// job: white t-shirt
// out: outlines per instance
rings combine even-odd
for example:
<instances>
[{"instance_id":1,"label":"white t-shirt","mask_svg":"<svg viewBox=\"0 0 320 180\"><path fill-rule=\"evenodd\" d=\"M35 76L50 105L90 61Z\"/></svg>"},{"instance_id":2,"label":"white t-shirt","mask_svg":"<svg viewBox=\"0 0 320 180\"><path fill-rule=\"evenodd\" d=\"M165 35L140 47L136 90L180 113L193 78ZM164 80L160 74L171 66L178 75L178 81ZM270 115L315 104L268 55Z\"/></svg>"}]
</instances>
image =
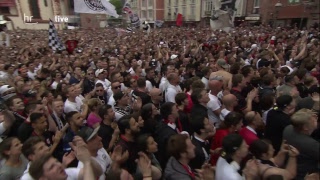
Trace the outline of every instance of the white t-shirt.
<instances>
[{"instance_id":1,"label":"white t-shirt","mask_svg":"<svg viewBox=\"0 0 320 180\"><path fill-rule=\"evenodd\" d=\"M27 74L30 79L34 80L36 75L37 75L36 71L35 70L33 74L31 71L28 71Z\"/></svg>"},{"instance_id":2,"label":"white t-shirt","mask_svg":"<svg viewBox=\"0 0 320 180\"><path fill-rule=\"evenodd\" d=\"M230 165L224 158L220 157L219 158L217 162L216 169L216 175L215 179L218 180L241 180L245 179L238 173L238 171L240 168L239 164L235 162L231 162Z\"/></svg>"},{"instance_id":3,"label":"white t-shirt","mask_svg":"<svg viewBox=\"0 0 320 180\"><path fill-rule=\"evenodd\" d=\"M167 85L168 87L168 82L166 78L164 77L162 77L160 81L159 88L161 91L162 93L165 89L166 91Z\"/></svg>"},{"instance_id":4,"label":"white t-shirt","mask_svg":"<svg viewBox=\"0 0 320 180\"><path fill-rule=\"evenodd\" d=\"M66 169L65 170L66 174L68 175L67 180L78 180L79 174L81 169L79 168L68 168ZM29 162L27 168L24 172L22 178L21 176L20 180L34 180L29 173L29 169L31 164L31 162Z\"/></svg>"},{"instance_id":5,"label":"white t-shirt","mask_svg":"<svg viewBox=\"0 0 320 180\"><path fill-rule=\"evenodd\" d=\"M102 148L98 150L97 155L96 157L91 157L101 166L103 174L102 172L102 174L99 178L99 180L105 180L105 173L106 173L110 170L112 161L109 155L104 148ZM78 168L79 169L83 168L83 164L84 163L80 162L79 161L77 169Z\"/></svg>"},{"instance_id":6,"label":"white t-shirt","mask_svg":"<svg viewBox=\"0 0 320 180\"><path fill-rule=\"evenodd\" d=\"M182 92L181 87L179 85L175 86L174 86L169 83L168 82L168 86L165 93L165 101L167 102L171 102L175 103L175 96L178 94L176 93Z\"/></svg>"},{"instance_id":7,"label":"white t-shirt","mask_svg":"<svg viewBox=\"0 0 320 180\"><path fill-rule=\"evenodd\" d=\"M70 111L75 111L79 112L81 111L81 107L83 104L83 103L79 97L76 97L75 101L77 102L72 102L67 99L64 104L64 112L67 113L72 112Z\"/></svg>"},{"instance_id":8,"label":"white t-shirt","mask_svg":"<svg viewBox=\"0 0 320 180\"><path fill-rule=\"evenodd\" d=\"M213 111L215 111L221 108L222 105L217 96L213 95L210 92L209 95L210 100L207 104L208 111L208 115L209 121L217 125L216 128L220 123L220 119L216 114L215 115Z\"/></svg>"},{"instance_id":9,"label":"white t-shirt","mask_svg":"<svg viewBox=\"0 0 320 180\"><path fill-rule=\"evenodd\" d=\"M221 110L220 115L221 116L219 116L222 121L224 121L224 119L230 112L230 111L224 108L224 109Z\"/></svg>"},{"instance_id":10,"label":"white t-shirt","mask_svg":"<svg viewBox=\"0 0 320 180\"><path fill-rule=\"evenodd\" d=\"M146 80L146 87L148 91L149 93L153 87L152 83L148 80Z\"/></svg>"},{"instance_id":11,"label":"white t-shirt","mask_svg":"<svg viewBox=\"0 0 320 180\"><path fill-rule=\"evenodd\" d=\"M0 135L2 135L6 130L4 126L4 122L1 122L0 125Z\"/></svg>"},{"instance_id":12,"label":"white t-shirt","mask_svg":"<svg viewBox=\"0 0 320 180\"><path fill-rule=\"evenodd\" d=\"M205 87L205 89L208 89L208 79L204 77L202 77L201 81L204 83Z\"/></svg>"}]
</instances>

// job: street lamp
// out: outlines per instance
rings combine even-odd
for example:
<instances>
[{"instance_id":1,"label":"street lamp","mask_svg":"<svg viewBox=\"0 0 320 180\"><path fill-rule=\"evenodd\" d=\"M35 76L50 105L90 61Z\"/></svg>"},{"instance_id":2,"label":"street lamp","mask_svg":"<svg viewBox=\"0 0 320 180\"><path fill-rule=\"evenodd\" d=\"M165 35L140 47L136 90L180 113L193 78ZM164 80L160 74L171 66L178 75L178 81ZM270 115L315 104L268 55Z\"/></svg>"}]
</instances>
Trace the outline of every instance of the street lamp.
<instances>
[{"instance_id":1,"label":"street lamp","mask_svg":"<svg viewBox=\"0 0 320 180\"><path fill-rule=\"evenodd\" d=\"M275 23L278 17L279 9L284 6L282 4L280 1L280 0L275 4L275 15L274 19L275 17L274 24L275 25L277 24Z\"/></svg>"}]
</instances>

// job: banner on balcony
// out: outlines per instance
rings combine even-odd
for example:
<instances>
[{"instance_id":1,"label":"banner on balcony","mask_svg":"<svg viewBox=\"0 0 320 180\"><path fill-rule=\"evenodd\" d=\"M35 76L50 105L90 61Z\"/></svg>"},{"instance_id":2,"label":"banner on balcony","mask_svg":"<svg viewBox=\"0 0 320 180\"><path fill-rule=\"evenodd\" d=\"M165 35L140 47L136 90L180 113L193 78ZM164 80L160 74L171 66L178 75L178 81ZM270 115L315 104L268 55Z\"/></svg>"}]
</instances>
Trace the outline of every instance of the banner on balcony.
<instances>
[{"instance_id":1,"label":"banner on balcony","mask_svg":"<svg viewBox=\"0 0 320 180\"><path fill-rule=\"evenodd\" d=\"M239 5L242 0L221 0L219 1L214 1L215 3L214 8L215 6L215 10L214 10L210 20L210 23L211 29L215 30L220 29L225 31L228 32L232 29L234 25L233 24L235 16L237 10L236 7L239 6Z\"/></svg>"}]
</instances>

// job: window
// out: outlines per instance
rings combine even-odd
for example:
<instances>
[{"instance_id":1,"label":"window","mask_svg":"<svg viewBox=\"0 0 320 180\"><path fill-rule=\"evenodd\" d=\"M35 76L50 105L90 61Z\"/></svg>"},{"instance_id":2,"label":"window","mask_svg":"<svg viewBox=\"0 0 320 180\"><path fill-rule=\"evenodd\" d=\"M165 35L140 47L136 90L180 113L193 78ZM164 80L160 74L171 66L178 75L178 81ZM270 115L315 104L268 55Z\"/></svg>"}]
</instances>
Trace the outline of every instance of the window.
<instances>
[{"instance_id":1,"label":"window","mask_svg":"<svg viewBox=\"0 0 320 180\"><path fill-rule=\"evenodd\" d=\"M47 0L44 0L44 6L47 7L48 5Z\"/></svg>"},{"instance_id":2,"label":"window","mask_svg":"<svg viewBox=\"0 0 320 180\"><path fill-rule=\"evenodd\" d=\"M178 0L175 0L175 6L178 6Z\"/></svg>"},{"instance_id":3,"label":"window","mask_svg":"<svg viewBox=\"0 0 320 180\"><path fill-rule=\"evenodd\" d=\"M148 6L153 6L153 0L148 0Z\"/></svg>"},{"instance_id":4,"label":"window","mask_svg":"<svg viewBox=\"0 0 320 180\"><path fill-rule=\"evenodd\" d=\"M212 11L213 9L213 2L211 1L206 1L205 6L205 11Z\"/></svg>"},{"instance_id":5,"label":"window","mask_svg":"<svg viewBox=\"0 0 320 180\"><path fill-rule=\"evenodd\" d=\"M191 0L191 4L195 4L195 0Z\"/></svg>"},{"instance_id":6,"label":"window","mask_svg":"<svg viewBox=\"0 0 320 180\"><path fill-rule=\"evenodd\" d=\"M254 8L259 8L260 6L260 0L254 0Z\"/></svg>"},{"instance_id":7,"label":"window","mask_svg":"<svg viewBox=\"0 0 320 180\"><path fill-rule=\"evenodd\" d=\"M191 6L190 7L190 12L191 16L194 16L195 14L195 6L193 5Z\"/></svg>"},{"instance_id":8,"label":"window","mask_svg":"<svg viewBox=\"0 0 320 180\"><path fill-rule=\"evenodd\" d=\"M149 10L148 13L148 19L153 19L153 10Z\"/></svg>"},{"instance_id":9,"label":"window","mask_svg":"<svg viewBox=\"0 0 320 180\"><path fill-rule=\"evenodd\" d=\"M300 0L289 0L287 1L291 4L300 3Z\"/></svg>"},{"instance_id":10,"label":"window","mask_svg":"<svg viewBox=\"0 0 320 180\"><path fill-rule=\"evenodd\" d=\"M41 19L40 11L39 9L38 0L29 0L29 2L31 13L34 19Z\"/></svg>"},{"instance_id":11,"label":"window","mask_svg":"<svg viewBox=\"0 0 320 180\"><path fill-rule=\"evenodd\" d=\"M182 15L185 16L186 16L186 6L182 7Z\"/></svg>"},{"instance_id":12,"label":"window","mask_svg":"<svg viewBox=\"0 0 320 180\"><path fill-rule=\"evenodd\" d=\"M260 0L254 0L253 14L259 14L260 4Z\"/></svg>"},{"instance_id":13,"label":"window","mask_svg":"<svg viewBox=\"0 0 320 180\"><path fill-rule=\"evenodd\" d=\"M142 11L142 18L147 18L147 11Z\"/></svg>"},{"instance_id":14,"label":"window","mask_svg":"<svg viewBox=\"0 0 320 180\"><path fill-rule=\"evenodd\" d=\"M0 7L0 14L10 14L10 8L8 7Z\"/></svg>"}]
</instances>

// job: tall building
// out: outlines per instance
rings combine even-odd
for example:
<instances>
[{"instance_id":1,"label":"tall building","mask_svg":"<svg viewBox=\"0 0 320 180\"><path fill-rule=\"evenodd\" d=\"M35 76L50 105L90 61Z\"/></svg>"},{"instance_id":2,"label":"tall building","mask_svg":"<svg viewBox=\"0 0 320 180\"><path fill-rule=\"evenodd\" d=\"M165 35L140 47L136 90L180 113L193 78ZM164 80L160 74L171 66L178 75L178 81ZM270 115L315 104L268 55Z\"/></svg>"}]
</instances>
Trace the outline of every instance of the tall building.
<instances>
[{"instance_id":1,"label":"tall building","mask_svg":"<svg viewBox=\"0 0 320 180\"><path fill-rule=\"evenodd\" d=\"M73 12L70 11L70 1L68 0L36 0L0 0L0 14L5 16L11 21L7 25L8 29L47 29L48 25L49 19L54 19L55 15L61 15L59 16L67 15L71 15ZM60 24L55 26L61 30L64 24ZM36 24L29 24L31 23L38 23Z\"/></svg>"},{"instance_id":2,"label":"tall building","mask_svg":"<svg viewBox=\"0 0 320 180\"><path fill-rule=\"evenodd\" d=\"M188 25L196 26L200 25L199 23L201 19L201 1L203 0L165 0L164 17L166 24L171 25L175 25L177 16L179 13L182 14L183 18L183 26L190 26Z\"/></svg>"}]
</instances>

